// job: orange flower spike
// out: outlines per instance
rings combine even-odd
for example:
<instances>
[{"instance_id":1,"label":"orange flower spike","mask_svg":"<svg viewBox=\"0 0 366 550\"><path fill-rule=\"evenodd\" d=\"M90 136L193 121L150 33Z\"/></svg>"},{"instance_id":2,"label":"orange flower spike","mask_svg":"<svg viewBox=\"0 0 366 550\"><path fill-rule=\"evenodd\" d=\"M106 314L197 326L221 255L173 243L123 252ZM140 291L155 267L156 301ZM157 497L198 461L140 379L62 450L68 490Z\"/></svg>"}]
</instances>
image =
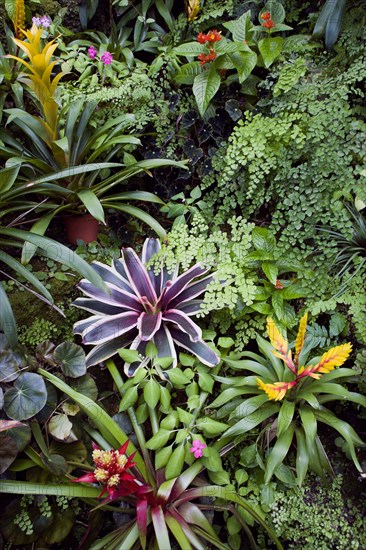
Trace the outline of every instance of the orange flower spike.
<instances>
[{"instance_id":1,"label":"orange flower spike","mask_svg":"<svg viewBox=\"0 0 366 550\"><path fill-rule=\"evenodd\" d=\"M275 286L275 289L283 289L284 287L281 282L277 279L276 278L276 282L274 286Z\"/></svg>"},{"instance_id":2,"label":"orange flower spike","mask_svg":"<svg viewBox=\"0 0 366 550\"><path fill-rule=\"evenodd\" d=\"M262 25L264 27L270 29L275 27L276 25L271 19L267 19L269 20L264 21Z\"/></svg>"},{"instance_id":3,"label":"orange flower spike","mask_svg":"<svg viewBox=\"0 0 366 550\"><path fill-rule=\"evenodd\" d=\"M308 313L306 312L301 319L299 324L299 328L295 343L295 355L294 360L295 364L298 364L298 360L299 356L304 344L306 332L307 323L308 319Z\"/></svg>"},{"instance_id":4,"label":"orange flower spike","mask_svg":"<svg viewBox=\"0 0 366 550\"><path fill-rule=\"evenodd\" d=\"M208 41L211 43L214 43L220 41L222 37L221 36L221 31L218 31L214 29L214 30L209 31L207 34Z\"/></svg>"}]
</instances>

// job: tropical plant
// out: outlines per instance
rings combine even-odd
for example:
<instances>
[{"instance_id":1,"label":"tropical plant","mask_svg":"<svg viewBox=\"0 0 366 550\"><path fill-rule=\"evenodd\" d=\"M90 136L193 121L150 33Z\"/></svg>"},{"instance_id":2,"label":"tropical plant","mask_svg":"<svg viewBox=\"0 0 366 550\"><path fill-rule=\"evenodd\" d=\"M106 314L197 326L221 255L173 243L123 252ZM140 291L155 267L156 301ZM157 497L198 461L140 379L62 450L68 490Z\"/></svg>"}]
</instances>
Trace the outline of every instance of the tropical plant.
<instances>
[{"instance_id":1,"label":"tropical plant","mask_svg":"<svg viewBox=\"0 0 366 550\"><path fill-rule=\"evenodd\" d=\"M173 76L174 81L179 84L193 84L193 91L200 114L203 115L221 86L222 78L229 71L235 71L235 74L229 74L226 80L227 86L235 80L243 85L257 64L269 68L281 53L284 39L280 37L272 37L273 33L293 29L283 23L285 16L285 11L282 5L274 0L270 0L259 14L259 21L262 25L256 26L251 22L251 14L248 10L236 20L223 24L233 36L231 41L216 30L210 30L206 33L199 33L196 42L189 42L176 47L170 52L175 56L183 56L189 58L198 57L198 61L191 61L179 69ZM261 38L263 33L267 34L266 38Z\"/></svg>"},{"instance_id":2,"label":"tropical plant","mask_svg":"<svg viewBox=\"0 0 366 550\"><path fill-rule=\"evenodd\" d=\"M82 280L77 286L88 298L77 298L73 304L94 314L90 317L74 324L74 333L82 335L83 343L95 346L86 359L88 366L94 365L111 357L121 348L131 345L131 349L143 354L148 342L152 340L158 351L158 357L171 357L176 367L177 361L176 345L185 349L198 357L203 364L213 366L219 363L219 357L202 339L202 330L189 318L200 311L201 300L196 298L202 294L213 279L213 275L207 275L207 271L197 264L178 277L178 265L173 273L161 268L158 272L146 266L153 255L160 250L160 242L156 239L147 239L144 244L140 260L132 248L123 249L123 258L113 261L112 267L98 262L90 264L105 281L108 291L101 291L88 280ZM128 376L132 376L141 362L125 363L125 371Z\"/></svg>"},{"instance_id":3,"label":"tropical plant","mask_svg":"<svg viewBox=\"0 0 366 550\"><path fill-rule=\"evenodd\" d=\"M249 543L255 547L254 540L240 511L244 511L247 517L258 522L267 532L280 550L282 547L272 530L252 508L234 492L217 485L209 485L197 476L204 468L201 450L207 448L198 440L193 442L191 451L197 459L182 473L171 479L166 479L164 469L154 470L150 456L145 447L145 436L137 421L133 408L130 409L130 416L141 451L137 450L116 422L95 402L70 388L66 383L53 375L41 369L40 373L57 388L71 398L88 416L94 422L95 428L86 427L93 441L93 450L92 457L94 465L85 464L89 472L83 476L61 483L39 483L4 480L0 481L0 492L28 494L36 491L43 495L61 495L92 499L93 502L107 492L108 497L99 504L100 509L118 499L129 503L134 515L127 523L94 542L89 546L91 550L111 550L121 546L131 549L138 541L142 548L152 548L154 543L162 550L170 550L175 539L180 548L189 548L202 549L206 542L224 550L228 550L229 546L221 541L203 511L215 507L216 510L229 512L236 517L248 536ZM123 396L123 383L116 368L110 368ZM209 497L215 499L214 505L195 501L203 497ZM79 486L74 483L99 483L100 487Z\"/></svg>"},{"instance_id":4,"label":"tropical plant","mask_svg":"<svg viewBox=\"0 0 366 550\"><path fill-rule=\"evenodd\" d=\"M242 438L244 434L262 423L266 422L261 435L277 439L269 452L265 468L265 482L269 482L289 452L295 435L297 447L296 464L297 481L300 486L303 482L308 468L320 475L331 470L327 455L317 432L318 421L336 430L344 438L346 446L358 471L363 472L356 455L355 446L366 446L350 425L324 406L325 403L340 400L346 400L366 407L366 397L358 393L352 392L337 382L342 377L346 382L355 376L355 370L340 367L347 359L351 351L351 344L347 343L332 348L319 357L308 358L311 347L307 348L305 337L307 322L307 313L301 319L295 343L294 356L287 340L276 326L272 319L268 319L267 327L270 343L258 335L257 342L261 355L249 351L242 354L240 360L225 357L224 361L231 369L252 373L239 378L234 377L220 378L224 387L229 385L210 406L214 408L224 406L230 414L231 427L223 434L222 438L235 437ZM243 400L241 396L255 394Z\"/></svg>"}]
</instances>

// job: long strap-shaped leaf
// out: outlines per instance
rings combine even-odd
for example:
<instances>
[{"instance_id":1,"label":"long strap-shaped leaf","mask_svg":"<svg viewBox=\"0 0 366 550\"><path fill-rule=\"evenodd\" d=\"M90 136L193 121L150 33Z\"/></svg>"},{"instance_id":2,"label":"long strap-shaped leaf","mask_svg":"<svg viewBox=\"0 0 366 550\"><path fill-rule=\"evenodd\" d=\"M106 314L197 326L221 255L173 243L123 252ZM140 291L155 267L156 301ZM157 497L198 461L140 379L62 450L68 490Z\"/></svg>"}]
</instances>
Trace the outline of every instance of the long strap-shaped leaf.
<instances>
[{"instance_id":1,"label":"long strap-shaped leaf","mask_svg":"<svg viewBox=\"0 0 366 550\"><path fill-rule=\"evenodd\" d=\"M12 348L15 348L18 344L17 327L11 304L4 289L0 283L0 328L4 333L8 341Z\"/></svg>"},{"instance_id":2,"label":"long strap-shaped leaf","mask_svg":"<svg viewBox=\"0 0 366 550\"><path fill-rule=\"evenodd\" d=\"M51 483L47 484L43 483L36 483L24 481L0 480L0 493L8 493L36 495L46 495L65 496L73 498L97 498L100 493L100 488L90 487L84 485L74 484L55 484Z\"/></svg>"},{"instance_id":3,"label":"long strap-shaped leaf","mask_svg":"<svg viewBox=\"0 0 366 550\"><path fill-rule=\"evenodd\" d=\"M100 431L103 436L110 445L116 449L125 443L129 438L114 420L96 403L91 399L74 390L67 384L60 379L43 369L37 370L54 385L77 403L80 407L93 421ZM139 452L136 452L134 460L138 469L145 480L147 479L147 474L144 462ZM138 451L130 441L129 452Z\"/></svg>"},{"instance_id":4,"label":"long strap-shaped leaf","mask_svg":"<svg viewBox=\"0 0 366 550\"><path fill-rule=\"evenodd\" d=\"M161 506L155 506L151 508L151 515L152 521L154 528L157 541L157 545L160 550L171 550L170 538L165 520L164 513ZM126 546L123 548L127 548Z\"/></svg>"}]
</instances>

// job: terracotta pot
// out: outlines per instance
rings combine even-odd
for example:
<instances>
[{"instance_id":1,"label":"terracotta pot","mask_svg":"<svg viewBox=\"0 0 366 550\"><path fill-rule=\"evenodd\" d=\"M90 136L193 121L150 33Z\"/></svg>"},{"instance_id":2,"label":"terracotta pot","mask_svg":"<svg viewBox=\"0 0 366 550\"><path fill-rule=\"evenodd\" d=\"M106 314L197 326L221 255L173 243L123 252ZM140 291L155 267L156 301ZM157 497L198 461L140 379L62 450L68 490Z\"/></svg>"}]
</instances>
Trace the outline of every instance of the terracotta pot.
<instances>
[{"instance_id":1,"label":"terracotta pot","mask_svg":"<svg viewBox=\"0 0 366 550\"><path fill-rule=\"evenodd\" d=\"M96 240L98 235L98 229L99 223L94 217L89 214L73 216L68 216L64 217L64 223L68 240L70 244L77 244L77 240L81 240L86 244Z\"/></svg>"}]
</instances>

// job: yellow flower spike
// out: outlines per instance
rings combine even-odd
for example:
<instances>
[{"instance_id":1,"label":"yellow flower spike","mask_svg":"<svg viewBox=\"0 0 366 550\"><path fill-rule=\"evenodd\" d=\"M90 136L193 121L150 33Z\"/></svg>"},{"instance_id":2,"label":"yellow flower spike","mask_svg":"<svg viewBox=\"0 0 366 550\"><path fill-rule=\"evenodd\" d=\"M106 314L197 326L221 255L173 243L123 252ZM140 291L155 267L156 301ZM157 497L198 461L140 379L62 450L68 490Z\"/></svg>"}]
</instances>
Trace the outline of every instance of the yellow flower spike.
<instances>
[{"instance_id":1,"label":"yellow flower spike","mask_svg":"<svg viewBox=\"0 0 366 550\"><path fill-rule=\"evenodd\" d=\"M318 365L318 372L324 373L328 373L336 367L340 366L346 361L350 354L352 350L352 343L347 343L342 345L332 348L328 351L322 355L321 359Z\"/></svg>"},{"instance_id":2,"label":"yellow flower spike","mask_svg":"<svg viewBox=\"0 0 366 550\"><path fill-rule=\"evenodd\" d=\"M296 385L296 380L291 382L277 382L273 384L267 384L258 378L256 378L257 383L259 388L265 392L270 400L278 401L283 399L287 391Z\"/></svg>"},{"instance_id":3,"label":"yellow flower spike","mask_svg":"<svg viewBox=\"0 0 366 550\"><path fill-rule=\"evenodd\" d=\"M185 0L185 8L188 21L190 22L196 19L201 8L200 1L201 0Z\"/></svg>"},{"instance_id":4,"label":"yellow flower spike","mask_svg":"<svg viewBox=\"0 0 366 550\"><path fill-rule=\"evenodd\" d=\"M287 355L288 349L288 341L284 338L274 322L272 318L267 318L267 330L269 337L271 343L273 347L283 355Z\"/></svg>"},{"instance_id":5,"label":"yellow flower spike","mask_svg":"<svg viewBox=\"0 0 366 550\"><path fill-rule=\"evenodd\" d=\"M294 360L297 365L298 361L299 356L304 344L307 324L308 318L308 313L306 312L301 319L299 324L299 328L295 343L295 355Z\"/></svg>"}]
</instances>

